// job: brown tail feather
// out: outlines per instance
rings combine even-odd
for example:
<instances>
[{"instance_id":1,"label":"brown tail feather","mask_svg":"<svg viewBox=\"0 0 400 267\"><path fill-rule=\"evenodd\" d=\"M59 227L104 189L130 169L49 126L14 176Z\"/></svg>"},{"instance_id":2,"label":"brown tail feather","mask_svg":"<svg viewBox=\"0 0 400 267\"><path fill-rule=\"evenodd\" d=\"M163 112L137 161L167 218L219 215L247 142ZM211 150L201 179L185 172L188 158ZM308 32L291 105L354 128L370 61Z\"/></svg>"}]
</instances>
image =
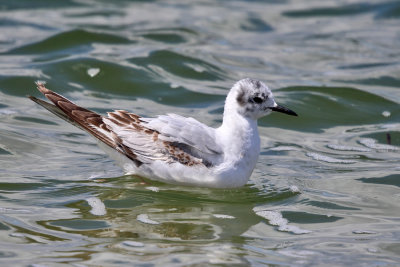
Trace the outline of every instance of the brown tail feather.
<instances>
[{"instance_id":1,"label":"brown tail feather","mask_svg":"<svg viewBox=\"0 0 400 267\"><path fill-rule=\"evenodd\" d=\"M107 131L109 131L105 124L104 124L102 120L102 116L94 112L79 106L62 96L46 88L43 82L36 82L38 90L47 98L54 103L54 106L42 100L38 99L34 97L29 97L30 99L44 107L56 115L82 129L88 132L92 135L98 139L111 147L115 148L115 144L112 139L111 139L99 131L94 128L97 127Z\"/></svg>"},{"instance_id":2,"label":"brown tail feather","mask_svg":"<svg viewBox=\"0 0 400 267\"><path fill-rule=\"evenodd\" d=\"M37 81L36 84L39 91L44 94L44 96L54 103L54 105L42 100L36 98L32 96L29 96L30 99L42 106L54 114L76 126L86 131L104 143L120 152L129 158L138 166L139 166L143 163L137 159L136 155L125 146L119 138L109 137L101 131L109 132L111 137L115 135L103 121L103 117L100 115L90 110L80 107L64 97L46 88L44 82Z\"/></svg>"},{"instance_id":3,"label":"brown tail feather","mask_svg":"<svg viewBox=\"0 0 400 267\"><path fill-rule=\"evenodd\" d=\"M61 109L56 106L52 104L37 98L32 96L28 96L31 100L35 102L45 108L49 111L61 118L80 128L82 128L81 126L69 118Z\"/></svg>"}]
</instances>

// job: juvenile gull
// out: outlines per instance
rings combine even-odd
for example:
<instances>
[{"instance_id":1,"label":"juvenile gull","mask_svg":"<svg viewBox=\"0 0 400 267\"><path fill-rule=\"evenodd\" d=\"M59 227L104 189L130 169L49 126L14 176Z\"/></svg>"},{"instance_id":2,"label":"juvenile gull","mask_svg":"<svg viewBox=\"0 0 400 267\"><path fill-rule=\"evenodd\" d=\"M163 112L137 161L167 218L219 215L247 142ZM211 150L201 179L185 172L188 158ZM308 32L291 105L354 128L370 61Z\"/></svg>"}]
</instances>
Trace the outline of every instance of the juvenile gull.
<instances>
[{"instance_id":1,"label":"juvenile gull","mask_svg":"<svg viewBox=\"0 0 400 267\"><path fill-rule=\"evenodd\" d=\"M203 124L192 118L188 118L173 114L161 115L154 118L147 118L122 110L109 111L107 116L102 116L94 112L76 105L64 97L46 88L45 83L40 81L36 82L38 90L46 96L53 104L47 102L31 96L29 98L56 115L87 132L97 139L100 147L122 166L127 173L169 183L216 188L231 188L243 186L248 180L257 162L260 151L260 139L257 126L257 119L276 111L296 116L296 113L276 103L269 88L261 81L246 78L236 82L229 92L226 98L222 125L215 129Z\"/></svg>"}]
</instances>

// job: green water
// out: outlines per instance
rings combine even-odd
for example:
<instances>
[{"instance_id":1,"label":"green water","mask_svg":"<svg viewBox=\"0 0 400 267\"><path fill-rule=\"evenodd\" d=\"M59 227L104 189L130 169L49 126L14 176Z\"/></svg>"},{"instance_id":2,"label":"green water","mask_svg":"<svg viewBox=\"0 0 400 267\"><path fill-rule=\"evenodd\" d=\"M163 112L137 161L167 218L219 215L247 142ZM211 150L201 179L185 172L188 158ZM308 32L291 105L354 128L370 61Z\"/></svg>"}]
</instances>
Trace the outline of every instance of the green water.
<instances>
[{"instance_id":1,"label":"green water","mask_svg":"<svg viewBox=\"0 0 400 267\"><path fill-rule=\"evenodd\" d=\"M400 4L396 1L306 1L112 1L36 1L21 0L17 1L0 1L0 266L189 266L193 265L350 266L397 266L400 262ZM27 99L26 94L41 97L35 88L34 80L46 80L49 87L83 106L102 113L114 109L125 109L147 117L170 112L191 116L213 127L220 125L225 95L234 82L246 76L265 81L273 91L277 102L296 111L300 117L273 114L259 121L261 140L261 156L249 182L245 187L233 190L219 190L175 186L153 182L144 186L136 177L127 176L97 147L95 141L82 131L67 124Z\"/></svg>"}]
</instances>

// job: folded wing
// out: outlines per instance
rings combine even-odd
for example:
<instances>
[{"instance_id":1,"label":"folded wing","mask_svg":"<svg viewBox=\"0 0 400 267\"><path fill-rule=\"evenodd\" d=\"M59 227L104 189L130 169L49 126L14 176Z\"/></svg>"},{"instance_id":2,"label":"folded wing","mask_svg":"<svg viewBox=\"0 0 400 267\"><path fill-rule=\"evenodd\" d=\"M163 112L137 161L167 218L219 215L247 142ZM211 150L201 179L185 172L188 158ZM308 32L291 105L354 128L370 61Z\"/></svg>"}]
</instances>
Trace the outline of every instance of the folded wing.
<instances>
[{"instance_id":1,"label":"folded wing","mask_svg":"<svg viewBox=\"0 0 400 267\"><path fill-rule=\"evenodd\" d=\"M216 143L215 134L215 129L207 126L190 117L189 118L174 114L170 114L166 115L161 115L155 118L142 118L147 123L146 127L157 131L161 134L160 138L163 140L185 144L203 153L210 154L222 154L222 148Z\"/></svg>"},{"instance_id":2,"label":"folded wing","mask_svg":"<svg viewBox=\"0 0 400 267\"><path fill-rule=\"evenodd\" d=\"M221 153L220 149L214 141L214 129L210 128L191 118L186 118L176 115L172 115L160 116L154 119L142 118L135 114L120 110L109 112L106 118L90 110L80 107L64 97L46 88L42 82L37 82L38 90L44 94L53 104L48 103L34 97L29 98L61 118L86 131L99 140L109 146L115 149L132 160L138 167L143 164L148 164L155 160L161 160L169 163L176 162L190 166L195 165L202 165L208 167L212 166L216 157Z\"/></svg>"}]
</instances>

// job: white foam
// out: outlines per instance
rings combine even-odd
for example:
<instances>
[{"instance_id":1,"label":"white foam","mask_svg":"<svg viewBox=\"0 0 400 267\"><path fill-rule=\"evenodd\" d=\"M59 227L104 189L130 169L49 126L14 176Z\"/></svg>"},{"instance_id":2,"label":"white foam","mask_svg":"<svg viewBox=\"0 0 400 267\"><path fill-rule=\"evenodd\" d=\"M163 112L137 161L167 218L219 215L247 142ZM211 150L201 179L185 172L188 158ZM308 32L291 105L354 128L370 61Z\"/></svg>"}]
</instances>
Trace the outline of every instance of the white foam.
<instances>
[{"instance_id":1,"label":"white foam","mask_svg":"<svg viewBox=\"0 0 400 267\"><path fill-rule=\"evenodd\" d=\"M295 185L291 185L289 188L290 191L294 193L300 193L300 189L296 186Z\"/></svg>"},{"instance_id":2,"label":"white foam","mask_svg":"<svg viewBox=\"0 0 400 267\"><path fill-rule=\"evenodd\" d=\"M87 70L87 74L91 77L93 78L95 76L100 72L100 69L98 68L91 68Z\"/></svg>"},{"instance_id":3,"label":"white foam","mask_svg":"<svg viewBox=\"0 0 400 267\"><path fill-rule=\"evenodd\" d=\"M333 150L346 151L366 152L372 151L369 149L360 147L348 146L344 145L328 144L327 147L333 149Z\"/></svg>"},{"instance_id":4,"label":"white foam","mask_svg":"<svg viewBox=\"0 0 400 267\"><path fill-rule=\"evenodd\" d=\"M307 250L302 250L296 249L286 248L278 251L280 252L279 253L286 256L297 258L305 258L317 254L316 252ZM297 263L301 262L302 261L297 261ZM305 264L301 264L302 267Z\"/></svg>"},{"instance_id":5,"label":"white foam","mask_svg":"<svg viewBox=\"0 0 400 267\"><path fill-rule=\"evenodd\" d=\"M362 138L364 139L360 139L359 142L361 144L372 149L379 150L392 150L396 151L400 148L392 145L384 144L379 144L378 145L377 140L370 138Z\"/></svg>"},{"instance_id":6,"label":"white foam","mask_svg":"<svg viewBox=\"0 0 400 267\"><path fill-rule=\"evenodd\" d=\"M143 223L155 225L161 224L159 222L149 219L148 215L146 214L140 214L137 216L137 220Z\"/></svg>"},{"instance_id":7,"label":"white foam","mask_svg":"<svg viewBox=\"0 0 400 267\"><path fill-rule=\"evenodd\" d=\"M331 163L349 164L352 164L357 162L353 160L348 160L338 159L331 157L327 156L312 152L310 152L305 155L314 159L314 160L326 162Z\"/></svg>"},{"instance_id":8,"label":"white foam","mask_svg":"<svg viewBox=\"0 0 400 267\"><path fill-rule=\"evenodd\" d=\"M147 189L154 192L159 192L159 188L157 187L150 186L145 188Z\"/></svg>"},{"instance_id":9,"label":"white foam","mask_svg":"<svg viewBox=\"0 0 400 267\"><path fill-rule=\"evenodd\" d=\"M382 114L384 117L388 117L392 115L391 114L389 111L383 111Z\"/></svg>"},{"instance_id":10,"label":"white foam","mask_svg":"<svg viewBox=\"0 0 400 267\"><path fill-rule=\"evenodd\" d=\"M214 214L212 215L216 218L225 219L235 219L235 217L233 216L222 214Z\"/></svg>"},{"instance_id":11,"label":"white foam","mask_svg":"<svg viewBox=\"0 0 400 267\"><path fill-rule=\"evenodd\" d=\"M87 202L91 207L90 213L97 216L102 216L106 214L106 209L104 204L99 198L95 197L91 197L91 198L86 199Z\"/></svg>"},{"instance_id":12,"label":"white foam","mask_svg":"<svg viewBox=\"0 0 400 267\"><path fill-rule=\"evenodd\" d=\"M302 229L296 226L288 225L288 220L284 218L283 217L281 213L276 211L271 211L263 210L261 211L256 211L256 214L268 220L269 224L277 226L279 231L290 232L294 233L295 234L305 234L310 233L313 231Z\"/></svg>"}]
</instances>

